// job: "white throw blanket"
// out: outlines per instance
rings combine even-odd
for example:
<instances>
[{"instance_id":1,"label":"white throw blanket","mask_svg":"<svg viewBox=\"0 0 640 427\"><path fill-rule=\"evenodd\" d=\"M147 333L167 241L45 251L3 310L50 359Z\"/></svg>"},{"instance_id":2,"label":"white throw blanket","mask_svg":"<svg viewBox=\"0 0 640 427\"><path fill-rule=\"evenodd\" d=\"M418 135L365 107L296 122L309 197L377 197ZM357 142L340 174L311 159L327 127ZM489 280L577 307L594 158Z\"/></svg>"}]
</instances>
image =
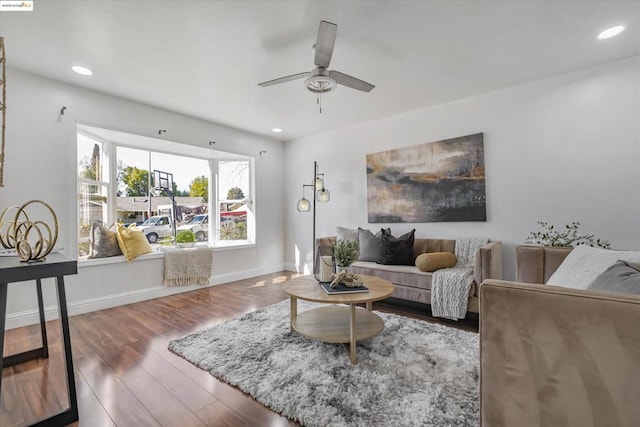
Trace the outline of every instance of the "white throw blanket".
<instances>
[{"instance_id":1,"label":"white throw blanket","mask_svg":"<svg viewBox=\"0 0 640 427\"><path fill-rule=\"evenodd\" d=\"M164 282L165 286L176 286L196 284L201 285L208 285L211 276L212 266L213 249L208 247L194 247L196 248L176 249L167 249L165 253L164 270Z\"/></svg>"},{"instance_id":2,"label":"white throw blanket","mask_svg":"<svg viewBox=\"0 0 640 427\"><path fill-rule=\"evenodd\" d=\"M433 316L456 320L466 317L470 288L474 280L474 267L475 255L478 249L488 243L489 238L465 238L456 240L455 251L457 261L456 265L452 268L438 270L433 273L431 291L431 307Z\"/></svg>"}]
</instances>

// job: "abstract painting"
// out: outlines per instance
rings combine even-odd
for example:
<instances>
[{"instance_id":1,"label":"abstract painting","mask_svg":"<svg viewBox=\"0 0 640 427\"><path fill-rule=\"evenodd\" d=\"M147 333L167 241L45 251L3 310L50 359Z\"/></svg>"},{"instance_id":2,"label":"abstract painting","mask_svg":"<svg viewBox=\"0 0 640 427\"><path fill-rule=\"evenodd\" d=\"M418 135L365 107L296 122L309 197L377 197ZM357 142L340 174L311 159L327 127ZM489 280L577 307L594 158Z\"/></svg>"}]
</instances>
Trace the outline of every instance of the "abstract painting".
<instances>
[{"instance_id":1,"label":"abstract painting","mask_svg":"<svg viewBox=\"0 0 640 427\"><path fill-rule=\"evenodd\" d=\"M485 171L484 166L483 133L471 135L376 153L366 154L367 172L368 218L369 223L405 223L471 221L486 221Z\"/></svg>"}]
</instances>

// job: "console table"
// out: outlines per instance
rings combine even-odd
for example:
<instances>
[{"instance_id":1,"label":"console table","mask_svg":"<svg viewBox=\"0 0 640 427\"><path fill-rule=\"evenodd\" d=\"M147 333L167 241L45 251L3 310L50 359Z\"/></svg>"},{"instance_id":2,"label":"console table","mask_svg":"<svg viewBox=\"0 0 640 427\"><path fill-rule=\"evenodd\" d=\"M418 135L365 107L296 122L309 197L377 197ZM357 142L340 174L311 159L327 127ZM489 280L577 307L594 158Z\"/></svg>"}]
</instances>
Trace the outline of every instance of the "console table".
<instances>
[{"instance_id":1,"label":"console table","mask_svg":"<svg viewBox=\"0 0 640 427\"><path fill-rule=\"evenodd\" d=\"M72 423L78 420L78 409L68 321L68 317L64 281L64 276L68 275L77 274L77 261L68 258L58 253L53 253L48 255L44 261L31 263L20 262L19 257L0 257L0 391L2 384L2 377L1 373L3 368L34 359L48 357L48 346L42 294L42 285L41 280L45 278L55 278L58 298L58 306L66 371L69 409L33 424L35 426L60 426ZM42 347L9 356L3 357L7 299L8 283L30 281L36 280L36 286L42 343ZM23 286L26 284L20 283L15 286Z\"/></svg>"}]
</instances>

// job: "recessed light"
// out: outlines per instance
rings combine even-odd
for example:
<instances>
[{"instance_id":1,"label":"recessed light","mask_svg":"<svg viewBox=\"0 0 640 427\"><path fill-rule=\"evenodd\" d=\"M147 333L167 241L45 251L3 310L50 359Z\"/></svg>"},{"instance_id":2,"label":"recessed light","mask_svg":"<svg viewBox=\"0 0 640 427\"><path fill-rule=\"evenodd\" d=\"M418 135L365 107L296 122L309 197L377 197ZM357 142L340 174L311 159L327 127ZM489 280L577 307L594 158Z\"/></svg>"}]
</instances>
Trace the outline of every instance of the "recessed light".
<instances>
[{"instance_id":1,"label":"recessed light","mask_svg":"<svg viewBox=\"0 0 640 427\"><path fill-rule=\"evenodd\" d=\"M280 128L272 128L272 132L277 133L281 133L282 131L282 129Z\"/></svg>"},{"instance_id":2,"label":"recessed light","mask_svg":"<svg viewBox=\"0 0 640 427\"><path fill-rule=\"evenodd\" d=\"M81 66L77 66L77 65L72 67L72 70L77 73L83 75L91 75L94 73L89 69Z\"/></svg>"},{"instance_id":3,"label":"recessed light","mask_svg":"<svg viewBox=\"0 0 640 427\"><path fill-rule=\"evenodd\" d=\"M598 34L597 39L602 40L614 37L618 35L625 30L625 27L620 25L621 26L615 26L607 29L603 31Z\"/></svg>"}]
</instances>

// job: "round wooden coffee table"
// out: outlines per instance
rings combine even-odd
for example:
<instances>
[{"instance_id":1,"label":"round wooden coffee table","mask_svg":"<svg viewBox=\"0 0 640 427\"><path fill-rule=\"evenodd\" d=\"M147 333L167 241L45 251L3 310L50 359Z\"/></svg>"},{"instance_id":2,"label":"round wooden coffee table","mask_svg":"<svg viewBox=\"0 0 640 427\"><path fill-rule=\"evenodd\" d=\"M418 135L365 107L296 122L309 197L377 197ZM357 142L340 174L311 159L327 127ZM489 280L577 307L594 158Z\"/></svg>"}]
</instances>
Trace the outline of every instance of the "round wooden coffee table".
<instances>
[{"instance_id":1,"label":"round wooden coffee table","mask_svg":"<svg viewBox=\"0 0 640 427\"><path fill-rule=\"evenodd\" d=\"M304 276L289 280L283 284L283 289L290 297L291 329L310 338L332 343L350 343L349 351L351 362L356 364L356 342L370 338L381 332L384 327L384 322L380 317L371 311L373 302L389 297L394 291L394 287L391 282L372 276L361 275L368 292L330 295L325 292L313 276ZM332 305L315 308L298 314L297 309L297 299ZM366 309L356 307L360 303L366 304ZM346 306L334 304L348 304Z\"/></svg>"}]
</instances>

